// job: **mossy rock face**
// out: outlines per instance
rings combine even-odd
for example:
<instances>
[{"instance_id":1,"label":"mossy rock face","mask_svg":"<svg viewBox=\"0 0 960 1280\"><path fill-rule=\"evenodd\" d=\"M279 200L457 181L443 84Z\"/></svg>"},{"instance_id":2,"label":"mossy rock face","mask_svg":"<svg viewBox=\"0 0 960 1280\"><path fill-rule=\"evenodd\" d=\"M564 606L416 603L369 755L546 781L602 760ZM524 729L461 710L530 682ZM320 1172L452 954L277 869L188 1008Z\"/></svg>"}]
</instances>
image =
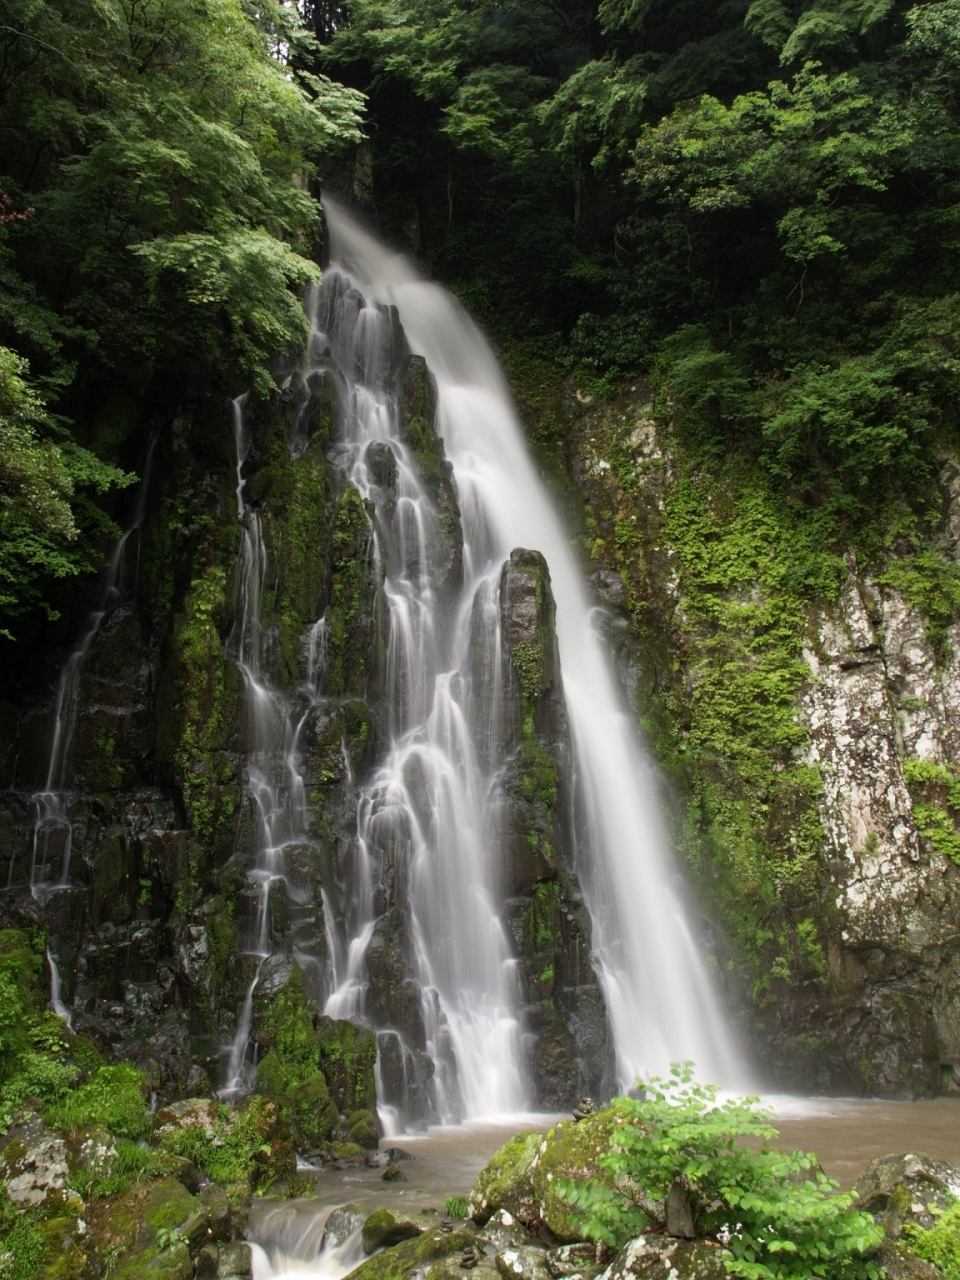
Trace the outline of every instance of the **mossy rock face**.
<instances>
[{"instance_id":1,"label":"mossy rock face","mask_svg":"<svg viewBox=\"0 0 960 1280\"><path fill-rule=\"evenodd\" d=\"M114 1254L118 1256L117 1268L111 1273L117 1280L138 1280L145 1276L158 1276L168 1280L189 1280L193 1273L188 1244L197 1247L206 1236L208 1213L205 1205L173 1178L165 1178L110 1200L97 1219L92 1241L94 1256L100 1258ZM182 1232L184 1241L173 1248L160 1248L157 1233L161 1227Z\"/></svg>"},{"instance_id":2,"label":"mossy rock face","mask_svg":"<svg viewBox=\"0 0 960 1280\"><path fill-rule=\"evenodd\" d=\"M340 1112L351 1117L360 1112L366 1112L372 1117L376 1110L376 1096L375 1069L377 1048L375 1033L349 1022L322 1017L317 1020L317 1033L321 1068L327 1081L332 1099Z\"/></svg>"},{"instance_id":3,"label":"mossy rock face","mask_svg":"<svg viewBox=\"0 0 960 1280\"><path fill-rule=\"evenodd\" d=\"M534 1188L532 1166L538 1155L543 1137L537 1130L524 1132L511 1139L496 1151L478 1177L470 1194L470 1213L473 1220L482 1227L499 1210L503 1209L525 1225L535 1227L539 1225L540 1215L537 1198Z\"/></svg>"},{"instance_id":4,"label":"mossy rock face","mask_svg":"<svg viewBox=\"0 0 960 1280\"><path fill-rule=\"evenodd\" d=\"M548 1132L532 1170L532 1185L541 1220L562 1243L582 1239L583 1214L559 1196L557 1186L564 1179L586 1180L599 1172L598 1160L609 1148L612 1133L619 1120L617 1113L611 1109L577 1122L573 1120L562 1122Z\"/></svg>"},{"instance_id":5,"label":"mossy rock face","mask_svg":"<svg viewBox=\"0 0 960 1280\"><path fill-rule=\"evenodd\" d=\"M362 1239L364 1248L367 1253L373 1253L378 1249L391 1247L418 1237L424 1233L428 1226L437 1225L420 1215L397 1213L387 1209L379 1209L367 1217L362 1227Z\"/></svg>"},{"instance_id":6,"label":"mossy rock face","mask_svg":"<svg viewBox=\"0 0 960 1280\"><path fill-rule=\"evenodd\" d=\"M382 571L377 569L373 555L373 510L356 489L349 487L339 497L334 511L330 537L327 688L332 695L379 696L386 657L383 619L378 605Z\"/></svg>"},{"instance_id":7,"label":"mossy rock face","mask_svg":"<svg viewBox=\"0 0 960 1280\"><path fill-rule=\"evenodd\" d=\"M474 1232L467 1230L456 1230L445 1234L438 1226L425 1232L416 1238L386 1249L370 1258L349 1274L352 1280L403 1280L412 1271L423 1271L444 1259L453 1257L475 1242Z\"/></svg>"}]
</instances>

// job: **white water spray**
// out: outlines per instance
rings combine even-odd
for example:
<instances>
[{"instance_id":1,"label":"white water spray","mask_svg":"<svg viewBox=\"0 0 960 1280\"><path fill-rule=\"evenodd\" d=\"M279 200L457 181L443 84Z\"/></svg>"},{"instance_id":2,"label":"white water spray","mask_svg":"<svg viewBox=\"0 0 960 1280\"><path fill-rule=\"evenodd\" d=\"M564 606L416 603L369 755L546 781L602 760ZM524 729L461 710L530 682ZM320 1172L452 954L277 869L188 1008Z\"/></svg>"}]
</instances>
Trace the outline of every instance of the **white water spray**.
<instances>
[{"instance_id":1,"label":"white water spray","mask_svg":"<svg viewBox=\"0 0 960 1280\"><path fill-rule=\"evenodd\" d=\"M514 546L540 550L549 565L556 603L558 643L584 817L576 862L592 923L593 961L601 979L616 1050L618 1083L626 1088L638 1077L666 1071L673 1060L693 1059L701 1076L735 1088L743 1077L721 1005L697 948L658 811L656 777L624 709L607 656L591 624L591 602L567 536L527 452L505 383L482 333L444 289L420 279L409 263L367 234L334 200L324 199L331 244L331 267L366 297L364 324L376 324L373 302L395 306L412 351L424 357L438 387L438 427L454 469L464 521L465 581L461 599L471 606ZM477 770L458 692L458 677L467 665L455 644L440 660L408 571L390 580L391 635L407 646L402 661L421 673L409 694L406 724L369 795L371 817L391 813L412 844L409 882L422 987L436 992L435 1044L427 1045L439 1066L446 1059L439 1037L449 1035L465 1115L476 1116L521 1108L527 1095L516 1033L516 1002L488 859L490 839L482 770ZM404 475L403 451L370 376L356 391L361 403L349 414L358 444L389 437ZM405 779L427 773L432 810L421 816ZM361 954L369 912L352 934ZM472 905L464 913L464 885Z\"/></svg>"}]
</instances>

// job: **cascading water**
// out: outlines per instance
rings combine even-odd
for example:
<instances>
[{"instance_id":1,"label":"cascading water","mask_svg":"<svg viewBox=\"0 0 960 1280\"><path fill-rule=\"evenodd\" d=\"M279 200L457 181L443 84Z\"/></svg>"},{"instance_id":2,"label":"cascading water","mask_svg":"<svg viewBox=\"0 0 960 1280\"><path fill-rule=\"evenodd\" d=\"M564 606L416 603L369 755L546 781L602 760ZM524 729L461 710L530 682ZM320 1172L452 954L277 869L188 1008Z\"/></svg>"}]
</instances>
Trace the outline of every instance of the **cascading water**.
<instances>
[{"instance_id":1,"label":"cascading water","mask_svg":"<svg viewBox=\"0 0 960 1280\"><path fill-rule=\"evenodd\" d=\"M482 334L444 289L421 280L406 260L379 245L333 199L324 199L333 260L315 302L310 367L333 363L345 385L345 448L348 479L373 503L389 618L388 698L392 719L389 751L362 794L358 810L359 856L328 1012L338 1016L363 1016L364 959L376 919L373 874L392 848L405 847L410 918L428 1053L436 1066L436 1108L442 1118L486 1116L519 1109L530 1103L514 977L495 875L497 689L499 637L495 596L501 566L514 546L540 550L549 564L556 604L560 660L575 757L578 824L576 861L592 923L593 964L600 977L616 1051L616 1074L622 1087L679 1059L693 1059L703 1076L735 1086L741 1073L723 1013L696 946L658 814L655 775L624 709L601 641L593 628L590 599L566 534L530 458L501 373ZM443 598L431 560L435 514L399 428L395 394L385 385L394 306L411 351L423 357L438 386L437 426L453 467L464 527L462 584ZM388 499L372 475L379 442L386 442L397 462L396 496Z\"/></svg>"},{"instance_id":2,"label":"cascading water","mask_svg":"<svg viewBox=\"0 0 960 1280\"><path fill-rule=\"evenodd\" d=\"M380 712L377 764L356 779L343 743L344 794L355 796L354 818L340 824L337 883L325 884L311 943L292 950L326 1016L372 1024L378 1038L378 1093L384 1127L394 1133L412 1121L474 1119L527 1111L539 1094L531 1076L514 941L510 936L502 877L505 745L512 738L503 619L506 561L515 547L542 553L550 568L573 763L565 784L575 836L575 867L589 912L593 967L600 979L621 1087L678 1059L694 1059L702 1073L728 1086L737 1084L737 1059L693 937L657 814L655 777L621 704L578 565L526 448L498 367L482 335L446 292L421 280L403 258L390 254L327 198L333 261L309 301L311 336L301 384L309 404L310 389L332 377L340 402L337 436L327 459L342 497L353 491L363 547L351 572L372 582L385 652L372 660ZM312 832L300 747L304 726L345 701L328 695L330 645L343 629L343 603L331 605L301 638L305 681L288 695L275 681L272 633L263 625L268 569L264 517L245 489L252 439L242 396L234 405L237 516L241 531L236 621L227 649L242 674L245 692L246 795L258 829L249 877L253 907L246 952L252 968L227 1061L225 1097L250 1090L255 1074L253 1024L257 987L291 948L277 933L272 893L290 893L286 853L306 848L319 867L325 854ZM400 385L409 351L423 358L437 385L436 427L453 468L447 505L408 429ZM372 980L372 959L393 947L406 977ZM290 450L296 458L308 447L303 404Z\"/></svg>"},{"instance_id":3,"label":"cascading water","mask_svg":"<svg viewBox=\"0 0 960 1280\"><path fill-rule=\"evenodd\" d=\"M467 566L459 595L444 588L438 511L402 433L396 390L387 385L396 324L386 308L363 299L332 271L316 301L312 356L321 363L332 360L346 382L341 471L374 509L374 553L382 566L384 595L389 617L385 701L389 717L389 746L380 767L361 789L357 812L357 837L343 944L333 943L334 985L324 1012L339 1019L363 1017L366 991L366 954L378 915L375 887L385 861L399 848L405 867L413 966L421 993L425 1049L435 1068L431 1088L435 1113L446 1122L467 1115L497 1114L521 1109L527 1097L513 963L499 910L493 872L496 831L490 813L491 772L481 767L464 695L471 678L472 602L500 569L483 556L476 570ZM381 474L385 461L396 479L384 486Z\"/></svg>"},{"instance_id":4,"label":"cascading water","mask_svg":"<svg viewBox=\"0 0 960 1280\"><path fill-rule=\"evenodd\" d=\"M237 580L237 616L227 649L240 670L244 686L246 773L246 791L254 805L257 827L254 863L249 875L253 893L253 918L246 954L257 962L240 1013L234 1038L227 1051L226 1083L220 1092L225 1098L249 1091L255 1079L255 1063L250 1061L254 995L265 963L273 953L271 894L287 892L283 853L293 846L308 845L305 790L299 764L299 743L304 721L317 702L317 686L325 667L324 619L310 628L305 645L306 680L293 698L285 696L270 680L270 637L261 626L268 561L261 516L246 500L243 470L252 446L245 416L246 395L233 402L237 516L242 535ZM305 966L310 957L298 957Z\"/></svg>"}]
</instances>

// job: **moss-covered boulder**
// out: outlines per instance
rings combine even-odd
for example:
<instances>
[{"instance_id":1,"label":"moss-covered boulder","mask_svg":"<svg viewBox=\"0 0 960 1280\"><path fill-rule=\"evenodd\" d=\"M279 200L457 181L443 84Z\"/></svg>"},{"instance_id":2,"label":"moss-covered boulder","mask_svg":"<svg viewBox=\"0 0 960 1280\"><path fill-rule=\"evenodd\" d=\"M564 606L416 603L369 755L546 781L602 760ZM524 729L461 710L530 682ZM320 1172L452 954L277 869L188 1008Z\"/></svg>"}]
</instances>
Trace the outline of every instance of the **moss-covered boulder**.
<instances>
[{"instance_id":1,"label":"moss-covered boulder","mask_svg":"<svg viewBox=\"0 0 960 1280\"><path fill-rule=\"evenodd\" d=\"M372 1253L381 1248L388 1248L418 1237L428 1231L435 1229L439 1225L436 1216L427 1214L402 1213L383 1208L371 1213L363 1223L362 1238L364 1248L367 1253Z\"/></svg>"},{"instance_id":2,"label":"moss-covered boulder","mask_svg":"<svg viewBox=\"0 0 960 1280\"><path fill-rule=\"evenodd\" d=\"M534 1188L532 1168L540 1150L542 1136L537 1130L524 1132L511 1139L495 1152L476 1180L470 1196L470 1215L478 1225L483 1226L499 1210L504 1209L526 1226L537 1227L541 1218Z\"/></svg>"},{"instance_id":3,"label":"moss-covered boulder","mask_svg":"<svg viewBox=\"0 0 960 1280\"><path fill-rule=\"evenodd\" d=\"M424 1272L435 1263L462 1253L464 1249L474 1244L475 1233L467 1229L445 1232L439 1228L439 1221L437 1227L394 1247L384 1249L363 1263L350 1274L351 1280L403 1280L411 1272Z\"/></svg>"},{"instance_id":4,"label":"moss-covered boulder","mask_svg":"<svg viewBox=\"0 0 960 1280\"><path fill-rule=\"evenodd\" d=\"M173 1178L165 1178L144 1186L138 1186L125 1194L107 1202L91 1223L93 1253L98 1259L111 1258L116 1260L111 1275L117 1280L140 1280L143 1276L160 1277L164 1280L190 1280L193 1274L190 1249L198 1250L207 1235L208 1215L205 1205Z\"/></svg>"},{"instance_id":5,"label":"moss-covered boulder","mask_svg":"<svg viewBox=\"0 0 960 1280\"><path fill-rule=\"evenodd\" d=\"M558 1186L563 1179L584 1180L597 1174L599 1157L608 1150L614 1128L625 1121L612 1109L576 1122L572 1120L562 1122L548 1132L531 1172L534 1195L541 1220L562 1243L583 1239L583 1214L558 1195Z\"/></svg>"}]
</instances>

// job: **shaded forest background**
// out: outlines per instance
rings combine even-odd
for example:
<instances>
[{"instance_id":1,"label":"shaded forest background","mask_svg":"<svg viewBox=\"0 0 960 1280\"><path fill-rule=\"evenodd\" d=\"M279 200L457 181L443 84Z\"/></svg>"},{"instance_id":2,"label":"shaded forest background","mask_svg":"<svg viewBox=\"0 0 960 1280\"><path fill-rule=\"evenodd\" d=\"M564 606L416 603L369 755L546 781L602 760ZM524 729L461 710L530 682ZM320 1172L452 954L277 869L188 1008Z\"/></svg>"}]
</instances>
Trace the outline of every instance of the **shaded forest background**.
<instances>
[{"instance_id":1,"label":"shaded forest background","mask_svg":"<svg viewBox=\"0 0 960 1280\"><path fill-rule=\"evenodd\" d=\"M407 245L479 315L517 366L574 376L590 394L609 394L638 374L650 376L683 441L707 464L757 467L811 533L795 570L802 589L825 590L838 572L837 547L852 541L876 556L895 543L915 551L910 588L935 619L952 617L960 596L955 568L922 544L937 449L957 428L960 2L735 0L357 0L350 5L304 0L301 12L276 0L2 0L0 23L0 623L8 637L35 636L64 610L63 582L95 568L151 428L187 399L270 386L270 361L295 354L304 332L298 294L315 272L322 226L315 197L324 178L374 207L384 231Z\"/></svg>"}]
</instances>

